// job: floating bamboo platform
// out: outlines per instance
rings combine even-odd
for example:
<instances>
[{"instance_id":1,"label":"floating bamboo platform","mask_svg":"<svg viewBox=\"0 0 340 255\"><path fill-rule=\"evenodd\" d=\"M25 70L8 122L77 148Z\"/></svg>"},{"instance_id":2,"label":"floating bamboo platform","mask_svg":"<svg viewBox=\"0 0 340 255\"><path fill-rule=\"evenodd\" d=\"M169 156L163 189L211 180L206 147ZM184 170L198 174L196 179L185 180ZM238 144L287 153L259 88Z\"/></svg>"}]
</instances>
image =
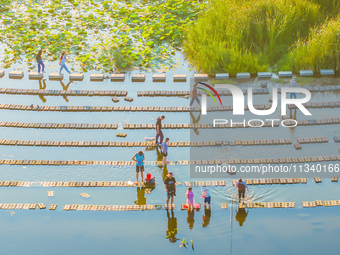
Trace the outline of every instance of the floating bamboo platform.
<instances>
[{"instance_id":1,"label":"floating bamboo platform","mask_svg":"<svg viewBox=\"0 0 340 255\"><path fill-rule=\"evenodd\" d=\"M26 128L47 129L116 129L118 128L118 124L95 124L75 123L33 123L13 122L0 122L0 127L9 127Z\"/></svg>"},{"instance_id":2,"label":"floating bamboo platform","mask_svg":"<svg viewBox=\"0 0 340 255\"><path fill-rule=\"evenodd\" d=\"M157 90L155 91L138 91L137 94L138 97L177 97L186 96L190 95L190 91L173 91ZM340 89L340 85L335 85L331 86L312 86L302 87L314 93L319 92L326 92L339 91ZM255 95L262 95L269 94L270 90L267 88L253 88L252 92L254 96ZM232 94L230 90L217 90L218 95L221 96L232 96ZM247 89L243 89L242 91L244 95L248 95L248 91ZM198 91L198 95L206 94L206 92L202 91ZM278 93L281 93L281 89L279 87L278 89Z\"/></svg>"},{"instance_id":3,"label":"floating bamboo platform","mask_svg":"<svg viewBox=\"0 0 340 255\"><path fill-rule=\"evenodd\" d=\"M307 178L273 178L269 179L244 179L245 182L246 180L247 185L263 185L282 184L306 184L307 182ZM235 185L237 181L238 180L232 180L232 185Z\"/></svg>"},{"instance_id":4,"label":"floating bamboo platform","mask_svg":"<svg viewBox=\"0 0 340 255\"><path fill-rule=\"evenodd\" d=\"M104 90L54 90L32 89L26 89L4 88L0 88L0 94L22 95L34 95L55 96L121 96L125 97L128 93L127 91Z\"/></svg>"},{"instance_id":5,"label":"floating bamboo platform","mask_svg":"<svg viewBox=\"0 0 340 255\"><path fill-rule=\"evenodd\" d=\"M332 200L328 201L316 200L317 201L302 202L302 207L306 208L309 207L326 206L326 207L335 206L339 206L340 204L340 200Z\"/></svg>"},{"instance_id":6,"label":"floating bamboo platform","mask_svg":"<svg viewBox=\"0 0 340 255\"><path fill-rule=\"evenodd\" d=\"M166 210L166 205L84 205L73 204L69 205L65 205L62 210L69 211L139 211L160 210ZM172 209L175 209L175 205L173 205Z\"/></svg>"},{"instance_id":7,"label":"floating bamboo platform","mask_svg":"<svg viewBox=\"0 0 340 255\"><path fill-rule=\"evenodd\" d=\"M146 187L146 188L150 187L154 187L157 183L149 184L144 182L134 183L136 182L116 181L97 181L75 182L76 181L68 182L33 182L11 181L0 181L0 187ZM201 181L199 182L184 182L185 186L194 186L192 187L199 186L224 186L226 185L225 181ZM54 196L54 191L48 191L47 194L49 196ZM183 185L181 182L177 182L176 185Z\"/></svg>"},{"instance_id":8,"label":"floating bamboo platform","mask_svg":"<svg viewBox=\"0 0 340 255\"><path fill-rule=\"evenodd\" d=\"M257 208L295 208L295 202L255 202L253 203L247 203L243 204L241 203L239 204L239 208L250 208L248 209Z\"/></svg>"},{"instance_id":9,"label":"floating bamboo platform","mask_svg":"<svg viewBox=\"0 0 340 255\"><path fill-rule=\"evenodd\" d=\"M39 106L6 104L0 104L0 109L9 110L15 110L38 111L49 111L72 112L177 112L175 113L194 111L200 112L200 107L195 107L191 111L189 107L151 107L146 106L142 107L130 106ZM309 120L297 120L297 122L302 124L309 125L336 124L340 122L340 118L328 119L335 122L330 123L319 123L318 120L311 119ZM207 111L211 112L232 111L232 106L217 106L213 107L207 107ZM340 101L336 102L318 103L319 104L326 105L318 108L334 108L333 105L337 105L336 108L340 107ZM269 109L272 105L254 105L259 109ZM272 121L265 121L263 126L268 127L272 126ZM230 123L228 124L217 124L216 127L231 127ZM252 127L256 126L256 125L260 126L262 122L256 122L252 122ZM295 123L291 121L286 121L285 125L292 125ZM278 121L273 121L274 126L279 126L280 122ZM233 127L242 126L244 124L234 124ZM247 122L244 126L248 126Z\"/></svg>"},{"instance_id":10,"label":"floating bamboo platform","mask_svg":"<svg viewBox=\"0 0 340 255\"><path fill-rule=\"evenodd\" d=\"M37 208L42 209L46 209L46 207L44 203L34 204L22 204L24 203L12 204L14 203L10 204L0 203L0 209L7 210L25 209L35 210Z\"/></svg>"},{"instance_id":11,"label":"floating bamboo platform","mask_svg":"<svg viewBox=\"0 0 340 255\"><path fill-rule=\"evenodd\" d=\"M154 147L156 146L155 142L131 142L109 141L54 141L44 140L40 141L32 140L12 140L0 139L0 145L13 146L28 146L51 147L147 147ZM222 141L216 140L218 141L191 142L187 141L172 142L168 142L168 147L207 147L227 145L235 146L239 145L244 146L274 145L287 145L292 143L290 139L264 139L262 140L248 140ZM125 138L128 135L125 133L117 133L116 136Z\"/></svg>"},{"instance_id":12,"label":"floating bamboo platform","mask_svg":"<svg viewBox=\"0 0 340 255\"><path fill-rule=\"evenodd\" d=\"M336 155L334 156L324 156L310 157L288 158L252 159L228 159L224 162L221 160L194 160L172 161L168 161L167 165L221 165L223 162L229 165L240 164L280 164L289 163L287 164L296 163L323 162L326 161L340 161L340 155ZM96 165L129 166L134 166L136 161L103 161L81 160L20 160L0 159L0 165L49 165L53 166L68 165ZM163 165L163 161L146 161L144 165Z\"/></svg>"}]
</instances>

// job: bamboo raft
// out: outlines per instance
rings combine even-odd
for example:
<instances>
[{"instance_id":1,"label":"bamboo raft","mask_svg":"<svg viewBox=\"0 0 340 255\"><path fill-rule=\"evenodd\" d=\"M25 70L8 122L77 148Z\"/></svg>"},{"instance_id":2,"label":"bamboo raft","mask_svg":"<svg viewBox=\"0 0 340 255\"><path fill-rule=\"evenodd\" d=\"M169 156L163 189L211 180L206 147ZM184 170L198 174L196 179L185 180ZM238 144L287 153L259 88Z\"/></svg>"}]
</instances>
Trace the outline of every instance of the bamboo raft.
<instances>
[{"instance_id":1,"label":"bamboo raft","mask_svg":"<svg viewBox=\"0 0 340 255\"><path fill-rule=\"evenodd\" d=\"M196 160L170 161L166 164L171 165L221 165L223 162L229 165L240 164L265 164L304 163L313 162L336 161L340 161L340 155L336 155L334 156L324 156L310 157L288 158L252 159L228 159L224 162L221 160ZM99 165L122 166L134 166L136 162L132 161L102 161L80 160L18 160L0 159L0 165L48 165L52 166L79 165ZM163 165L163 161L146 161L144 165Z\"/></svg>"},{"instance_id":2,"label":"bamboo raft","mask_svg":"<svg viewBox=\"0 0 340 255\"><path fill-rule=\"evenodd\" d=\"M70 205L65 205L63 208L64 211L140 211L159 210L166 210L166 205L84 205L72 204ZM175 209L175 205L173 205L172 209Z\"/></svg>"},{"instance_id":3,"label":"bamboo raft","mask_svg":"<svg viewBox=\"0 0 340 255\"><path fill-rule=\"evenodd\" d=\"M25 89L5 88L0 88L0 94L21 95L34 95L55 96L110 96L123 97L127 96L128 92L127 91L105 90L54 90L32 89Z\"/></svg>"}]
</instances>

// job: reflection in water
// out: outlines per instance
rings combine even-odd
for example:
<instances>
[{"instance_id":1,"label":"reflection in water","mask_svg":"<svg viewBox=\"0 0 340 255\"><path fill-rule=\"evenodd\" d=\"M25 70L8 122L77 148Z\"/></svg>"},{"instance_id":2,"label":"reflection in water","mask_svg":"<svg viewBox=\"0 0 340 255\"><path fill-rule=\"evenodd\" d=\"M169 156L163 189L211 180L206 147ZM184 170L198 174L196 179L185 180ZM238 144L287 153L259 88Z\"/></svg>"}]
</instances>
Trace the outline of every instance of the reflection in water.
<instances>
[{"instance_id":1,"label":"reflection in water","mask_svg":"<svg viewBox=\"0 0 340 255\"><path fill-rule=\"evenodd\" d=\"M245 209L246 208L238 208L238 211L235 217L238 222L239 222L239 226L242 226L244 222L245 221L249 211L247 209L247 213Z\"/></svg>"},{"instance_id":2,"label":"reflection in water","mask_svg":"<svg viewBox=\"0 0 340 255\"><path fill-rule=\"evenodd\" d=\"M46 79L41 80L43 81L39 80L39 89L46 89ZM43 102L44 103L46 102L46 98L42 95L39 95L39 97Z\"/></svg>"},{"instance_id":3,"label":"reflection in water","mask_svg":"<svg viewBox=\"0 0 340 255\"><path fill-rule=\"evenodd\" d=\"M164 165L163 168L163 174L162 172L163 182L164 182L167 177L168 173L167 165Z\"/></svg>"},{"instance_id":4,"label":"reflection in water","mask_svg":"<svg viewBox=\"0 0 340 255\"><path fill-rule=\"evenodd\" d=\"M177 240L181 240L177 238L176 239L177 229L177 218L174 217L174 212L175 211L171 210L171 218L170 215L169 210L167 210L168 225L168 229L166 231L166 238L168 238L170 242L171 242L175 243Z\"/></svg>"},{"instance_id":5,"label":"reflection in water","mask_svg":"<svg viewBox=\"0 0 340 255\"><path fill-rule=\"evenodd\" d=\"M292 119L296 120L296 116L297 110L295 107L294 109L290 109L290 119ZM295 127L290 127L289 129L291 134L292 133L293 133L295 129Z\"/></svg>"},{"instance_id":6,"label":"reflection in water","mask_svg":"<svg viewBox=\"0 0 340 255\"><path fill-rule=\"evenodd\" d=\"M201 112L199 112L199 114L197 118L196 119L191 111L190 114L190 115L192 119L192 124L198 124L200 120L201 114ZM193 128L194 132L198 135L199 135L199 132L197 128Z\"/></svg>"},{"instance_id":7,"label":"reflection in water","mask_svg":"<svg viewBox=\"0 0 340 255\"><path fill-rule=\"evenodd\" d=\"M137 200L133 202L136 204L139 205L146 205L145 189L143 186L143 188L139 187L137 187Z\"/></svg>"},{"instance_id":8,"label":"reflection in water","mask_svg":"<svg viewBox=\"0 0 340 255\"><path fill-rule=\"evenodd\" d=\"M72 82L73 84L73 81L69 81L67 85L65 87L65 83L64 85L63 81L60 81L61 85L63 89L64 90L68 90L69 87ZM66 102L70 102L69 101L66 95L64 95L63 98L64 98Z\"/></svg>"},{"instance_id":9,"label":"reflection in water","mask_svg":"<svg viewBox=\"0 0 340 255\"><path fill-rule=\"evenodd\" d=\"M187 221L189 225L189 228L190 230L193 229L194 223L195 222L194 218L195 214L195 210L187 210Z\"/></svg>"},{"instance_id":10,"label":"reflection in water","mask_svg":"<svg viewBox=\"0 0 340 255\"><path fill-rule=\"evenodd\" d=\"M205 208L204 213L204 215L202 217L203 222L202 225L203 227L207 227L209 225L211 216L211 209L209 208L210 209Z\"/></svg>"}]
</instances>

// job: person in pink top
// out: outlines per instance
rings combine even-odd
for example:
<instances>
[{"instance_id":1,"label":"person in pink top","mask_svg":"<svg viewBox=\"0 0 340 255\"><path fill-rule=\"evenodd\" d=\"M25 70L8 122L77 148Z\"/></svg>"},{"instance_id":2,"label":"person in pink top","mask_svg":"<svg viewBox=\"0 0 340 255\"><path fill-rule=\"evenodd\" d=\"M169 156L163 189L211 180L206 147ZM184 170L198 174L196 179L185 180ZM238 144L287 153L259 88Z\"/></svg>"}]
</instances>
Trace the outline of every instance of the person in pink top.
<instances>
[{"instance_id":1,"label":"person in pink top","mask_svg":"<svg viewBox=\"0 0 340 255\"><path fill-rule=\"evenodd\" d=\"M194 201L194 194L192 190L192 187L189 187L186 193L187 201L188 210L192 211L194 207L195 202Z\"/></svg>"}]
</instances>

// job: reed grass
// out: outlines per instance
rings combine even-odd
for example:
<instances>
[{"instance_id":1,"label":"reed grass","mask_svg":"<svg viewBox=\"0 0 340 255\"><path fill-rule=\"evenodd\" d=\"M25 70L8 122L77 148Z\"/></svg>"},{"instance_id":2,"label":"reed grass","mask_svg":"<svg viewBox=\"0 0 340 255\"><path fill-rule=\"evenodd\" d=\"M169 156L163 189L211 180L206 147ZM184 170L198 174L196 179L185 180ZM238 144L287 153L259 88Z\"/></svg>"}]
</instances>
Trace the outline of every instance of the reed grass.
<instances>
[{"instance_id":1,"label":"reed grass","mask_svg":"<svg viewBox=\"0 0 340 255\"><path fill-rule=\"evenodd\" d=\"M301 43L305 43L311 36L316 37L310 31L323 31L323 24L329 20L338 11L338 1L328 0L260 0L256 1L248 0L212 0L207 11L194 23L185 30L185 39L183 43L183 50L187 59L198 71L213 74L220 72L228 72L231 76L239 72L248 72L253 73L264 71L292 70L293 67L308 65L302 63L313 63L313 60L304 60L311 58ZM334 44L334 40L329 38L328 44ZM334 11L331 15L330 9ZM321 60L319 58L316 66Z\"/></svg>"}]
</instances>

